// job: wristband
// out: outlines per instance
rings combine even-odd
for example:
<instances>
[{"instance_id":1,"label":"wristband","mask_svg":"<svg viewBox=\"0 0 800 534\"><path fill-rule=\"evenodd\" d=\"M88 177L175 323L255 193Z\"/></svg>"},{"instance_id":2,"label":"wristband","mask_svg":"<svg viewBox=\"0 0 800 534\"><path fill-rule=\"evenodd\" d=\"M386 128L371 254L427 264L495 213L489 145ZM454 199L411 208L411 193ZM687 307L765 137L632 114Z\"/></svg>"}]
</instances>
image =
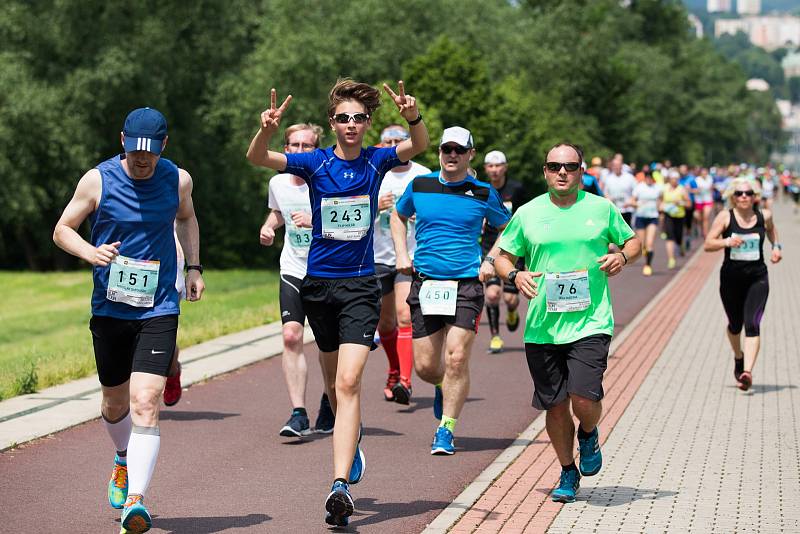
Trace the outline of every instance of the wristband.
<instances>
[{"instance_id":1,"label":"wristband","mask_svg":"<svg viewBox=\"0 0 800 534\"><path fill-rule=\"evenodd\" d=\"M730 237L725 239L725 246L726 248L730 248Z\"/></svg>"},{"instance_id":2,"label":"wristband","mask_svg":"<svg viewBox=\"0 0 800 534\"><path fill-rule=\"evenodd\" d=\"M624 264L622 265L627 265L628 261L628 259L626 255L623 251L620 251L619 254L621 254L624 260Z\"/></svg>"},{"instance_id":3,"label":"wristband","mask_svg":"<svg viewBox=\"0 0 800 534\"><path fill-rule=\"evenodd\" d=\"M489 255L486 255L484 259L484 261L489 263L489 264L494 266L495 262L495 258Z\"/></svg>"},{"instance_id":4,"label":"wristband","mask_svg":"<svg viewBox=\"0 0 800 534\"><path fill-rule=\"evenodd\" d=\"M508 273L507 278L508 282L513 284L515 283L515 279L519 272L521 272L517 269L515 269Z\"/></svg>"},{"instance_id":5,"label":"wristband","mask_svg":"<svg viewBox=\"0 0 800 534\"><path fill-rule=\"evenodd\" d=\"M408 121L408 125L411 126L413 126L420 123L423 119L421 113L419 113L417 118L411 121Z\"/></svg>"},{"instance_id":6,"label":"wristband","mask_svg":"<svg viewBox=\"0 0 800 534\"><path fill-rule=\"evenodd\" d=\"M772 245L772 249L782 251L782 245L779 243L773 243Z\"/></svg>"},{"instance_id":7,"label":"wristband","mask_svg":"<svg viewBox=\"0 0 800 534\"><path fill-rule=\"evenodd\" d=\"M191 270L196 270L202 275L204 270L202 265L198 264L199 265L188 265L186 266L186 270L187 272Z\"/></svg>"}]
</instances>

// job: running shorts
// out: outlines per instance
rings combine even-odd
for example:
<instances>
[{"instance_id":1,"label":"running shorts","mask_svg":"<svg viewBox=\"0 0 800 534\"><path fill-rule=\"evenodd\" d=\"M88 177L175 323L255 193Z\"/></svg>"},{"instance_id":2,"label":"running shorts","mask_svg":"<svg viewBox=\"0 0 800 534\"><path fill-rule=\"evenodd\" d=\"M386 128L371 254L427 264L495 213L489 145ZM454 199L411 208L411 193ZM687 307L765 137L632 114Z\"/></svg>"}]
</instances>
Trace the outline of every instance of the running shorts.
<instances>
[{"instance_id":1,"label":"running shorts","mask_svg":"<svg viewBox=\"0 0 800 534\"><path fill-rule=\"evenodd\" d=\"M683 231L684 224L683 219L685 218L675 218L665 214L664 221L664 230L667 235L667 240L671 240L679 245L682 243Z\"/></svg>"},{"instance_id":2,"label":"running shorts","mask_svg":"<svg viewBox=\"0 0 800 534\"><path fill-rule=\"evenodd\" d=\"M410 282L413 277L398 272L395 267L385 264L375 263L375 275L380 285L382 297L393 293L395 284L403 282Z\"/></svg>"},{"instance_id":3,"label":"running shorts","mask_svg":"<svg viewBox=\"0 0 800 534\"><path fill-rule=\"evenodd\" d=\"M167 377L175 350L178 325L178 315L167 315L144 319L132 320L93 315L90 320L89 327L92 335L96 364L100 382L103 386L110 387L118 386L129 380L132 372L141 372Z\"/></svg>"},{"instance_id":4,"label":"running shorts","mask_svg":"<svg viewBox=\"0 0 800 534\"><path fill-rule=\"evenodd\" d=\"M301 324L305 324L305 313L303 309L303 304L300 292L302 280L296 277L286 274L280 274L280 280L279 301L280 305L282 325L288 322L297 322Z\"/></svg>"},{"instance_id":5,"label":"running shorts","mask_svg":"<svg viewBox=\"0 0 800 534\"><path fill-rule=\"evenodd\" d=\"M424 280L417 275L412 282L407 302L410 307L412 323L412 337L415 339L429 336L450 325L477 332L481 313L484 303L484 294L483 285L478 278L458 279L458 291L456 303L456 312L454 316L438 315L423 315L419 299L419 293Z\"/></svg>"},{"instance_id":6,"label":"running shorts","mask_svg":"<svg viewBox=\"0 0 800 534\"><path fill-rule=\"evenodd\" d=\"M637 216L635 220L635 230L642 230L646 229L649 225L658 225L658 218L653 218L639 217Z\"/></svg>"},{"instance_id":7,"label":"running shorts","mask_svg":"<svg viewBox=\"0 0 800 534\"><path fill-rule=\"evenodd\" d=\"M528 366L534 385L533 406L540 410L547 410L561 403L570 395L577 395L593 401L600 401L604 395L602 380L607 364L611 336L604 334L597 334L566 344L542 344L526 343L525 347Z\"/></svg>"},{"instance_id":8,"label":"running shorts","mask_svg":"<svg viewBox=\"0 0 800 534\"><path fill-rule=\"evenodd\" d=\"M302 283L301 292L303 307L319 348L322 352L333 352L338 350L341 344L350 343L364 345L375 349L373 339L379 319L381 302L381 291L377 278L373 275L359 277L330 279L306 276Z\"/></svg>"}]
</instances>

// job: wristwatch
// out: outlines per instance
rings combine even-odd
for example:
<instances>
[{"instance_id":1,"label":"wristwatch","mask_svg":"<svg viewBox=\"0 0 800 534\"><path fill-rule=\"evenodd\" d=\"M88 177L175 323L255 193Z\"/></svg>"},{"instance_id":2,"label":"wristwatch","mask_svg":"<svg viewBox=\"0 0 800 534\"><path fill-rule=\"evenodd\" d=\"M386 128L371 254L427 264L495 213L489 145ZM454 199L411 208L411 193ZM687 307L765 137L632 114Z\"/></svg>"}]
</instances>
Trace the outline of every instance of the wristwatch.
<instances>
[{"instance_id":1,"label":"wristwatch","mask_svg":"<svg viewBox=\"0 0 800 534\"><path fill-rule=\"evenodd\" d=\"M489 263L489 264L494 266L495 262L495 258L494 257L490 255L486 255L484 259L484 261Z\"/></svg>"},{"instance_id":2,"label":"wristwatch","mask_svg":"<svg viewBox=\"0 0 800 534\"><path fill-rule=\"evenodd\" d=\"M202 264L197 264L199 265L187 265L185 269L186 269L187 272L191 270L196 270L202 275L204 270Z\"/></svg>"},{"instance_id":3,"label":"wristwatch","mask_svg":"<svg viewBox=\"0 0 800 534\"><path fill-rule=\"evenodd\" d=\"M515 269L508 273L507 278L509 283L515 283L515 279L519 272L520 272L519 269Z\"/></svg>"},{"instance_id":4,"label":"wristwatch","mask_svg":"<svg viewBox=\"0 0 800 534\"><path fill-rule=\"evenodd\" d=\"M777 249L778 250L782 251L782 245L779 243L773 243L772 245L772 249L775 250Z\"/></svg>"},{"instance_id":5,"label":"wristwatch","mask_svg":"<svg viewBox=\"0 0 800 534\"><path fill-rule=\"evenodd\" d=\"M423 114L419 113L416 119L412 120L413 121L408 121L408 125L411 126L413 126L420 123L423 119L422 115Z\"/></svg>"}]
</instances>

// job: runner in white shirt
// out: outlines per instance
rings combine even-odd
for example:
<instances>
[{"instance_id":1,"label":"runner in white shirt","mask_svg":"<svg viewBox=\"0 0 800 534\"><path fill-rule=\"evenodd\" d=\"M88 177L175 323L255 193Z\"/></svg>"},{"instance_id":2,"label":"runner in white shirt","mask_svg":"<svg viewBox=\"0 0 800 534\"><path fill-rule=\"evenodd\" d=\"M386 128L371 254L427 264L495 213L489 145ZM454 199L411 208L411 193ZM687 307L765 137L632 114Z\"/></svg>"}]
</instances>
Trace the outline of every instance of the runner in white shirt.
<instances>
[{"instance_id":1,"label":"runner in white shirt","mask_svg":"<svg viewBox=\"0 0 800 534\"><path fill-rule=\"evenodd\" d=\"M405 165L394 168L386 174L379 190L378 218L374 227L374 251L375 271L381 286L382 295L381 312L378 327L378 333L389 362L388 376L384 392L384 399L405 405L409 404L411 393L411 378L413 366L412 332L410 308L406 302L410 289L412 277L397 272L395 268L396 259L389 221L396 200L400 198L413 178L417 176L430 173L430 169L414 162L410 162ZM408 131L401 125L389 125L381 132L381 142L383 146L393 146L410 137ZM409 221L410 230L407 235L407 246L412 258L416 245L413 221Z\"/></svg>"},{"instance_id":2,"label":"runner in white shirt","mask_svg":"<svg viewBox=\"0 0 800 534\"><path fill-rule=\"evenodd\" d=\"M300 286L306 274L307 258L311 240L311 211L308 186L304 180L290 174L279 174L270 179L268 205L270 211L260 231L260 243L265 246L273 245L276 227L285 226L286 230L280 260L280 303L284 349L282 357L282 366L293 410L289 419L278 433L285 437L300 437L311 433L305 402L307 378L307 364L303 349L305 315L300 294ZM319 126L308 124L295 124L285 130L285 151L289 153L310 152L318 147L322 130ZM333 432L334 418L328 398L323 394L315 427L316 432L327 433ZM327 377L321 359L324 380L335 380L335 377Z\"/></svg>"},{"instance_id":3,"label":"runner in white shirt","mask_svg":"<svg viewBox=\"0 0 800 534\"><path fill-rule=\"evenodd\" d=\"M633 199L635 207L635 230L638 238L645 246L646 263L643 269L643 274L650 277L653 273L652 265L654 241L659 222L659 214L663 191L662 186L656 183L650 169L645 169L644 174L644 181L637 184L633 191Z\"/></svg>"},{"instance_id":4,"label":"runner in white shirt","mask_svg":"<svg viewBox=\"0 0 800 534\"><path fill-rule=\"evenodd\" d=\"M607 199L612 201L619 210L628 225L632 225L632 219L635 208L632 202L633 190L637 183L633 175L624 171L622 167L623 164L620 158L615 158L609 164L609 172L605 173L604 178L603 190Z\"/></svg>"},{"instance_id":5,"label":"runner in white shirt","mask_svg":"<svg viewBox=\"0 0 800 534\"><path fill-rule=\"evenodd\" d=\"M713 179L706 168L702 168L698 175L694 178L697 188L695 195L694 216L698 226L702 233L704 239L710 228L714 201L713 197L714 183Z\"/></svg>"}]
</instances>

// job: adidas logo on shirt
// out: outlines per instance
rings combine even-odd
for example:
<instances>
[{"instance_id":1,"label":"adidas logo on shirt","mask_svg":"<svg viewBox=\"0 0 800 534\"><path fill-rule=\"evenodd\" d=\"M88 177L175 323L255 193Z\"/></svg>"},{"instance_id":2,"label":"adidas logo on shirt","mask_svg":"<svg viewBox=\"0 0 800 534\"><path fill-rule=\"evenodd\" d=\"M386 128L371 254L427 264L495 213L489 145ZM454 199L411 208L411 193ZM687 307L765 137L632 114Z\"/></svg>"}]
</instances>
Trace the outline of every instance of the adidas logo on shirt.
<instances>
[{"instance_id":1,"label":"adidas logo on shirt","mask_svg":"<svg viewBox=\"0 0 800 534\"><path fill-rule=\"evenodd\" d=\"M470 190L467 190L465 193L466 196L473 196L474 198L474 193Z\"/></svg>"}]
</instances>

